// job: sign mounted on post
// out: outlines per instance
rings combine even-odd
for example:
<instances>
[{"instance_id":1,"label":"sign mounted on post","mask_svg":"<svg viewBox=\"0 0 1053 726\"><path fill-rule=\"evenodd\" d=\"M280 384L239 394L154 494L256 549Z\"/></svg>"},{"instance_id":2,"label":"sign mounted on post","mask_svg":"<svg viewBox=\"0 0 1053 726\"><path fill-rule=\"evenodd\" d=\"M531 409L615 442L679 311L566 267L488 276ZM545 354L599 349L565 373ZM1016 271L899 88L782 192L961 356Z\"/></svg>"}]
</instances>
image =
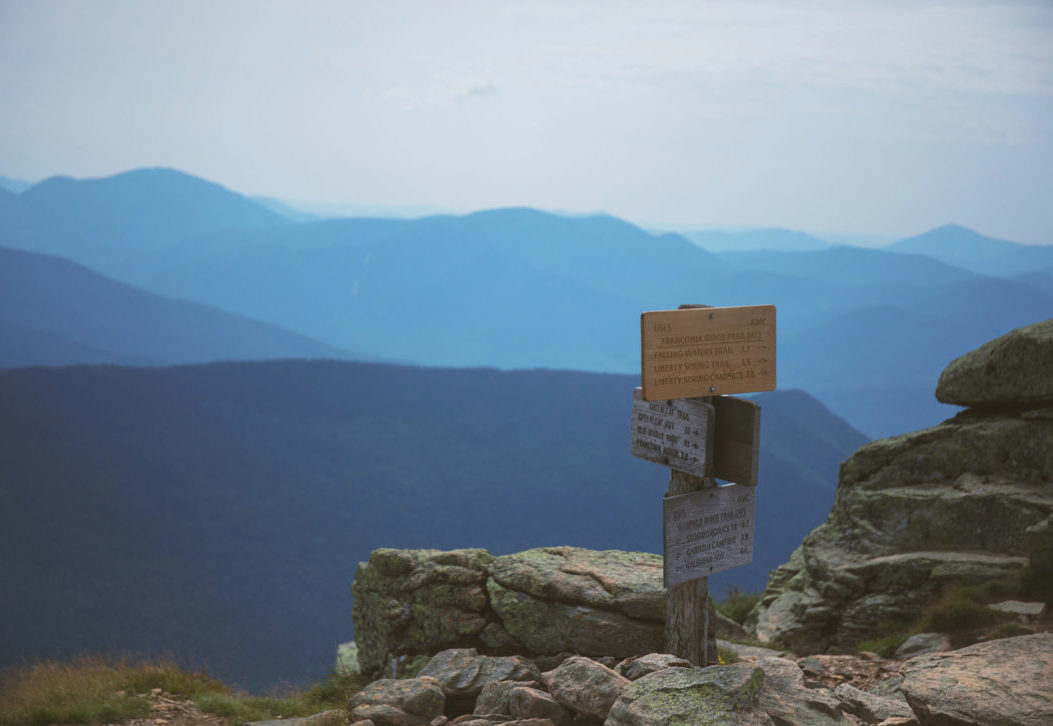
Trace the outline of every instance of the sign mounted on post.
<instances>
[{"instance_id":1,"label":"sign mounted on post","mask_svg":"<svg viewBox=\"0 0 1053 726\"><path fill-rule=\"evenodd\" d=\"M704 577L752 562L755 506L755 488L733 484L717 487L708 487L682 495L667 497L663 500L663 530L664 586L668 587Z\"/></svg>"},{"instance_id":2,"label":"sign mounted on post","mask_svg":"<svg viewBox=\"0 0 1053 726\"><path fill-rule=\"evenodd\" d=\"M776 310L774 305L696 308L645 312L641 314L641 352L642 397L645 402L736 393L774 390L776 386Z\"/></svg>"},{"instance_id":3,"label":"sign mounted on post","mask_svg":"<svg viewBox=\"0 0 1053 726\"><path fill-rule=\"evenodd\" d=\"M711 476L711 456L708 445L713 428L714 408L711 404L693 399L684 399L647 402L643 400L640 388L635 388L633 394L631 454L700 477Z\"/></svg>"},{"instance_id":4,"label":"sign mounted on post","mask_svg":"<svg viewBox=\"0 0 1053 726\"><path fill-rule=\"evenodd\" d=\"M715 412L715 431L713 447L714 477L753 488L757 485L758 477L760 442L760 406L753 401L729 396L720 396L712 399Z\"/></svg>"}]
</instances>

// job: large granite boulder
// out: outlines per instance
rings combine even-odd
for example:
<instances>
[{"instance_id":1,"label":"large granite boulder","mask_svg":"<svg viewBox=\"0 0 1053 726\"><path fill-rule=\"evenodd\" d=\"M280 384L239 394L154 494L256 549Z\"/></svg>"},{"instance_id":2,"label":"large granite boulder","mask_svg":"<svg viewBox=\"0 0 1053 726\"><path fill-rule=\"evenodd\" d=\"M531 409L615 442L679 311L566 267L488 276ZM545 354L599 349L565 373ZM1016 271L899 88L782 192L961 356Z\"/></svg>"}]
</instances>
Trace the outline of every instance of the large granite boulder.
<instances>
[{"instance_id":1,"label":"large granite boulder","mask_svg":"<svg viewBox=\"0 0 1053 726\"><path fill-rule=\"evenodd\" d=\"M449 647L474 645L490 621L488 617L489 602L485 589L487 566L494 558L483 550L458 550L452 551L379 549L372 552L368 563L360 563L352 588L355 631L359 665L363 672L377 672L387 666L392 656L405 654L434 653Z\"/></svg>"},{"instance_id":2,"label":"large granite boulder","mask_svg":"<svg viewBox=\"0 0 1053 726\"><path fill-rule=\"evenodd\" d=\"M391 662L414 656L429 656L450 648L471 648L488 655L553 656L562 652L619 659L659 652L663 649L666 593L662 586L662 557L652 554L550 546L495 558L482 550L443 551L376 549L366 563L360 563L353 587L353 611L359 667L366 673L389 672Z\"/></svg>"},{"instance_id":3,"label":"large granite boulder","mask_svg":"<svg viewBox=\"0 0 1053 726\"><path fill-rule=\"evenodd\" d=\"M838 700L822 692L805 688L802 671L792 661L776 658L759 658L751 662L703 668L667 668L633 681L614 704L605 720L605 726L669 726L676 723L702 726L721 724L803 726L847 725L853 723L844 714Z\"/></svg>"},{"instance_id":4,"label":"large granite boulder","mask_svg":"<svg viewBox=\"0 0 1053 726\"><path fill-rule=\"evenodd\" d=\"M1040 386L1026 387L1023 378L1011 396L995 405L969 409L935 427L866 444L842 465L836 501L826 522L808 535L789 561L771 573L767 589L747 622L761 640L778 641L798 653L851 652L884 621L911 621L949 585L978 583L1000 578L1047 559L1041 523L1053 513L1053 404L1040 399ZM1053 381L1053 370L1045 360L1023 365L1027 376L1044 367L1045 379Z\"/></svg>"},{"instance_id":5,"label":"large granite boulder","mask_svg":"<svg viewBox=\"0 0 1053 726\"><path fill-rule=\"evenodd\" d=\"M423 726L443 714L445 706L445 696L437 683L428 679L380 679L369 684L351 698L348 707L353 720L402 721L413 726Z\"/></svg>"},{"instance_id":6,"label":"large granite boulder","mask_svg":"<svg viewBox=\"0 0 1053 726\"><path fill-rule=\"evenodd\" d=\"M1045 321L1014 330L951 362L940 377L936 391L936 398L942 402L967 406L990 404L1032 404L1053 401L1053 318Z\"/></svg>"},{"instance_id":7,"label":"large granite boulder","mask_svg":"<svg viewBox=\"0 0 1053 726\"><path fill-rule=\"evenodd\" d=\"M475 649L449 649L436 654L421 671L418 678L433 677L447 697L468 696L474 701L487 683L506 681L534 681L540 678L540 672L533 663L521 656L493 656L479 655Z\"/></svg>"},{"instance_id":8,"label":"large granite boulder","mask_svg":"<svg viewBox=\"0 0 1053 726\"><path fill-rule=\"evenodd\" d=\"M923 655L906 662L901 669L904 679L901 689L922 726L980 726L992 724L1003 726L1039 726L1053 723L1053 634L1042 633L985 642L947 653Z\"/></svg>"}]
</instances>

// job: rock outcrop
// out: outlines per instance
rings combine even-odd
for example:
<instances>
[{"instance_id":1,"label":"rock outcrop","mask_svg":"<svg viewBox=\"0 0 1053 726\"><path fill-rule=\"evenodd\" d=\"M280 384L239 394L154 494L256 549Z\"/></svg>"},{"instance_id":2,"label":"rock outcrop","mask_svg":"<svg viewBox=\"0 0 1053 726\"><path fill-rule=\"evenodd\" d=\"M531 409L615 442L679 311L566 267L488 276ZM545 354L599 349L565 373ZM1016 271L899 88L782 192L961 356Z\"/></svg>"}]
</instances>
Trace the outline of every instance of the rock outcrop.
<instances>
[{"instance_id":1,"label":"rock outcrop","mask_svg":"<svg viewBox=\"0 0 1053 726\"><path fill-rule=\"evenodd\" d=\"M954 361L940 378L940 400L975 406L935 427L866 444L842 465L836 501L827 522L809 534L788 562L771 573L767 589L749 621L760 640L778 641L798 653L850 652L882 622L915 619L946 585L980 583L1031 567L1035 571L1052 568L1048 522L1053 511L1053 319L1012 332Z\"/></svg>"},{"instance_id":2,"label":"rock outcrop","mask_svg":"<svg viewBox=\"0 0 1053 726\"><path fill-rule=\"evenodd\" d=\"M651 726L725 724L796 726L879 724L886 726L983 726L990 724L1025 726L1053 723L1053 695L1048 691L1053 670L1053 634L1043 633L986 642L956 651L923 655L899 664L872 654L808 656L797 661L773 656L746 656L732 664L695 668L668 654L654 653L608 666L588 658L573 655L543 674L521 657L503 658L480 655L471 650L453 649L436 654L417 678L375 681L350 699L349 711L358 726L442 726L458 724L465 726Z\"/></svg>"},{"instance_id":3,"label":"rock outcrop","mask_svg":"<svg viewBox=\"0 0 1053 726\"><path fill-rule=\"evenodd\" d=\"M619 659L663 650L666 592L662 586L662 557L653 554L551 547L497 557L479 549L450 551L378 549L372 553L368 562L360 563L352 591L358 663L364 673L389 673L394 660L396 674L406 672L400 664L413 657L426 658L448 648L471 648L490 655L554 656L562 652ZM716 632L717 617L711 607L711 621Z\"/></svg>"},{"instance_id":4,"label":"rock outcrop","mask_svg":"<svg viewBox=\"0 0 1053 726\"><path fill-rule=\"evenodd\" d=\"M1053 634L1043 633L984 642L951 652L919 656L905 663L902 669L904 680L901 689L922 725L977 726L996 724L1007 726L1034 726L1053 724Z\"/></svg>"},{"instance_id":5,"label":"rock outcrop","mask_svg":"<svg viewBox=\"0 0 1053 726\"><path fill-rule=\"evenodd\" d=\"M1053 400L1053 320L1048 320L1012 331L951 362L941 375L936 388L936 398L942 402L966 406L1017 404L1039 404Z\"/></svg>"}]
</instances>

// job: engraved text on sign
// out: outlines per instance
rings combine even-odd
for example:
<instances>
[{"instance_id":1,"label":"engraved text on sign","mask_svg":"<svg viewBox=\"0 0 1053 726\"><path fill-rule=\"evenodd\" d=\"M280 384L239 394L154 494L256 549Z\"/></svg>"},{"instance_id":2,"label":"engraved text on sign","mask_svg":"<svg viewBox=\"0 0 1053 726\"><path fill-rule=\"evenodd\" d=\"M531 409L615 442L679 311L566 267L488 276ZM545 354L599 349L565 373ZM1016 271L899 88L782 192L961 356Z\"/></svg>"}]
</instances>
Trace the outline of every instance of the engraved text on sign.
<instances>
[{"instance_id":1,"label":"engraved text on sign","mask_svg":"<svg viewBox=\"0 0 1053 726\"><path fill-rule=\"evenodd\" d=\"M756 488L733 485L706 488L678 496L666 497L663 501L663 531L664 585L667 587L710 575L752 562Z\"/></svg>"},{"instance_id":2,"label":"engraved text on sign","mask_svg":"<svg viewBox=\"0 0 1053 726\"><path fill-rule=\"evenodd\" d=\"M633 395L633 410L631 426L631 453L636 456L701 477L710 476L710 458L708 444L713 426L714 407L710 404L694 399L683 399L647 402L642 399L641 388L635 388Z\"/></svg>"},{"instance_id":3,"label":"engraved text on sign","mask_svg":"<svg viewBox=\"0 0 1053 726\"><path fill-rule=\"evenodd\" d=\"M688 309L644 312L641 316L641 364L643 399L648 401L774 390L776 383L776 308L771 305Z\"/></svg>"}]
</instances>

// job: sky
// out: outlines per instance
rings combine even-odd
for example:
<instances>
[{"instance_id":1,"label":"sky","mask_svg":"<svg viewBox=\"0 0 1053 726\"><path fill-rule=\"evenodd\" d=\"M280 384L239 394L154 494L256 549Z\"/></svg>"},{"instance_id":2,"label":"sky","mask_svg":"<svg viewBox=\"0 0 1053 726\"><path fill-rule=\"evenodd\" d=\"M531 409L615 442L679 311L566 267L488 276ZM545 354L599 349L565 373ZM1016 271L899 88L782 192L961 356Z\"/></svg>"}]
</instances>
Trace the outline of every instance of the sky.
<instances>
[{"instance_id":1,"label":"sky","mask_svg":"<svg viewBox=\"0 0 1053 726\"><path fill-rule=\"evenodd\" d=\"M146 166L171 166L246 193L290 200L466 211L503 206L528 206L579 213L603 211L643 224L681 229L779 226L832 235L896 239L953 221L997 238L1053 244L1053 1L884 0L644 2L545 0L234 1L0 0L0 175L34 181L56 174L90 178Z\"/></svg>"}]
</instances>

